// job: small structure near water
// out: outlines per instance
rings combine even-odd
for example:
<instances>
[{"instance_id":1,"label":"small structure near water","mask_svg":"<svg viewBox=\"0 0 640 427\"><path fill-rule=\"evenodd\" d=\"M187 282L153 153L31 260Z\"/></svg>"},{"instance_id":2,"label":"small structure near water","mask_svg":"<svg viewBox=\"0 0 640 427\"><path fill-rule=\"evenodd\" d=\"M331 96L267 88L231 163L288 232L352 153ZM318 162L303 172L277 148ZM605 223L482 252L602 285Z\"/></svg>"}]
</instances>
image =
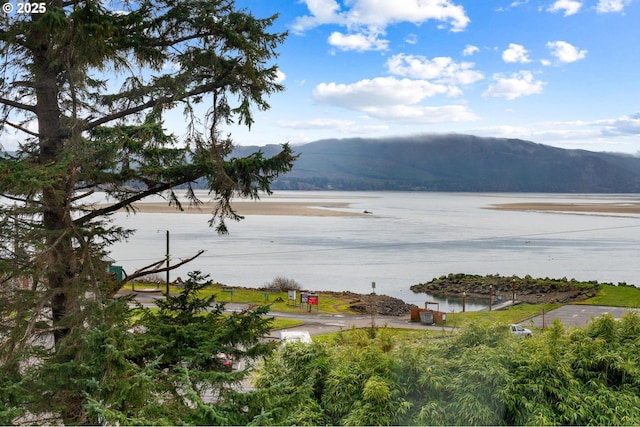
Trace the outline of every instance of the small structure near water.
<instances>
[{"instance_id":1,"label":"small structure near water","mask_svg":"<svg viewBox=\"0 0 640 427\"><path fill-rule=\"evenodd\" d=\"M446 321L446 313L439 310L439 302L426 301L424 309L418 308L412 308L411 313L410 321L419 321L424 324L434 325L432 324L442 323ZM428 308L433 305L437 306L435 310Z\"/></svg>"}]
</instances>

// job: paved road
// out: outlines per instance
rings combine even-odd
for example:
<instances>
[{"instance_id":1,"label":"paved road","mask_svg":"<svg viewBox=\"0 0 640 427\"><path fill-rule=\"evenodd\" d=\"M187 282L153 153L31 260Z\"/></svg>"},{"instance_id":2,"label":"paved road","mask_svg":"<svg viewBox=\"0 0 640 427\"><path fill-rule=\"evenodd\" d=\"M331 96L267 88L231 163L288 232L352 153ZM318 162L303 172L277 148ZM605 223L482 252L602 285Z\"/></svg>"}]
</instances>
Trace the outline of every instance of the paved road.
<instances>
[{"instance_id":1,"label":"paved road","mask_svg":"<svg viewBox=\"0 0 640 427\"><path fill-rule=\"evenodd\" d=\"M349 329L353 327L360 328L370 326L372 322L372 316L319 314L303 311L299 313L279 312L270 312L273 317L297 319L305 323L288 330L307 330L311 335L315 335ZM543 316L539 315L520 323L524 327L542 327L551 325L556 318L566 326L585 326L591 319L607 313L613 315L616 319L620 318L629 310L635 310L619 307L597 306L587 305L565 305L549 312ZM382 316L375 316L373 321L376 326L387 326L395 328L444 330L442 326L431 326L409 321L409 316L400 317ZM163 297L158 293L147 293L141 292L136 294L136 300L147 307L153 305L153 299ZM226 303L226 311L239 311L247 308L247 304L235 303ZM494 310L501 309L511 305L511 301L506 302L492 306ZM271 338L278 338L278 332L273 332Z\"/></svg>"},{"instance_id":2,"label":"paved road","mask_svg":"<svg viewBox=\"0 0 640 427\"><path fill-rule=\"evenodd\" d=\"M352 315L306 314L289 313L279 312L272 312L269 314L279 318L290 318L303 321L303 325L287 329L292 331L299 330L304 330L309 332L311 336L354 328L362 328L371 326L373 320L373 324L378 327L384 327L425 330L443 330L443 327L437 326L425 325L419 322L410 322L409 316L398 317L388 316L375 316L372 321L372 316ZM273 332L271 337L278 338L278 332Z\"/></svg>"},{"instance_id":3,"label":"paved road","mask_svg":"<svg viewBox=\"0 0 640 427\"><path fill-rule=\"evenodd\" d=\"M526 327L539 327L550 326L556 318L566 326L584 326L593 319L604 314L611 314L615 319L619 319L630 310L639 310L619 307L584 305L565 305L542 315L536 316L519 324ZM358 328L371 326L371 316L329 315L316 314L276 313L270 313L277 317L287 317L302 320L304 324L290 330L307 330L312 335L348 329L354 326ZM442 330L447 329L440 326L425 325L418 322L410 322L408 316L402 317L376 316L375 321L376 326L386 326L397 328ZM494 310L507 307L511 303L505 303L498 306L493 306Z\"/></svg>"},{"instance_id":4,"label":"paved road","mask_svg":"<svg viewBox=\"0 0 640 427\"><path fill-rule=\"evenodd\" d=\"M369 315L355 315L321 314L301 310L299 313L295 312L281 312L273 311L268 314L278 318L288 318L302 321L305 324L291 328L287 330L306 330L312 335L316 335L343 330L347 330L353 327L359 328L371 326L373 318ZM438 326L425 325L419 322L410 322L409 316L398 317L390 316L378 316L374 317L373 321L376 326L380 327L387 326L395 328L444 330ZM155 305L153 300L163 298L161 292L138 292L135 297L136 301L145 306L150 307ZM227 312L237 312L246 309L248 305L243 303L239 303L225 302L225 308ZM273 332L271 338L278 338L279 331Z\"/></svg>"}]
</instances>

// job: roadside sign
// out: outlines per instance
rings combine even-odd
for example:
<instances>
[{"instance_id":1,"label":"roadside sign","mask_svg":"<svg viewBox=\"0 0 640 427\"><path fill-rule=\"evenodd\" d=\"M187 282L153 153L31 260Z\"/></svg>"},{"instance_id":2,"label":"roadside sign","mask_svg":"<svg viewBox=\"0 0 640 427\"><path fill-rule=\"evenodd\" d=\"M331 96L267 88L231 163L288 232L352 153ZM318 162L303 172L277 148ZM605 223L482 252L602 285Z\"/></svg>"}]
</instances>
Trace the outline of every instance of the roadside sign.
<instances>
[{"instance_id":1,"label":"roadside sign","mask_svg":"<svg viewBox=\"0 0 640 427\"><path fill-rule=\"evenodd\" d=\"M230 301L233 301L234 290L232 287L226 286L222 286L222 288L221 288L223 292L229 292L230 296Z\"/></svg>"},{"instance_id":2,"label":"roadside sign","mask_svg":"<svg viewBox=\"0 0 640 427\"><path fill-rule=\"evenodd\" d=\"M311 311L311 307L315 305L318 312L319 308L319 298L318 294L309 294L307 298L308 302L308 311Z\"/></svg>"}]
</instances>

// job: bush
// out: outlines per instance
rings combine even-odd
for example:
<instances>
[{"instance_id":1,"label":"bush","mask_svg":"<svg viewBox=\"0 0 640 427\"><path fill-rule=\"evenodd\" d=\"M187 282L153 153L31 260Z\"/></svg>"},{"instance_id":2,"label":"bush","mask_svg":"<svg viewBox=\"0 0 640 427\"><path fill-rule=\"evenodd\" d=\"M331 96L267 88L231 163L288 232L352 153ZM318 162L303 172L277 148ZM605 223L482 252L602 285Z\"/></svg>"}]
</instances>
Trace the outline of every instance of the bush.
<instances>
[{"instance_id":1,"label":"bush","mask_svg":"<svg viewBox=\"0 0 640 427\"><path fill-rule=\"evenodd\" d=\"M302 290L302 288L299 283L292 279L281 276L277 276L270 282L265 284L265 286L268 290L275 291Z\"/></svg>"}]
</instances>

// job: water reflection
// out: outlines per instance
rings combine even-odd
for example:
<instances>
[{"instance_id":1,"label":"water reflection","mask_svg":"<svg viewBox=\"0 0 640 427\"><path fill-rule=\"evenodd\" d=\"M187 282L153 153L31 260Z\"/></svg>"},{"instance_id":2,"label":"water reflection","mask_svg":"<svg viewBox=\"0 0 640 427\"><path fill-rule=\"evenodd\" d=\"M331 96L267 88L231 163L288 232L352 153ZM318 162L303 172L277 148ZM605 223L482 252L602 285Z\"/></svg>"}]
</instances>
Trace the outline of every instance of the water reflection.
<instances>
[{"instance_id":1,"label":"water reflection","mask_svg":"<svg viewBox=\"0 0 640 427\"><path fill-rule=\"evenodd\" d=\"M463 300L462 296L436 296L424 293L416 294L413 303L417 305L421 308L427 308L448 313L458 313L463 311ZM476 298L467 296L465 300L465 311L478 311L488 309L489 302L488 298ZM422 300L422 303L417 302Z\"/></svg>"}]
</instances>

